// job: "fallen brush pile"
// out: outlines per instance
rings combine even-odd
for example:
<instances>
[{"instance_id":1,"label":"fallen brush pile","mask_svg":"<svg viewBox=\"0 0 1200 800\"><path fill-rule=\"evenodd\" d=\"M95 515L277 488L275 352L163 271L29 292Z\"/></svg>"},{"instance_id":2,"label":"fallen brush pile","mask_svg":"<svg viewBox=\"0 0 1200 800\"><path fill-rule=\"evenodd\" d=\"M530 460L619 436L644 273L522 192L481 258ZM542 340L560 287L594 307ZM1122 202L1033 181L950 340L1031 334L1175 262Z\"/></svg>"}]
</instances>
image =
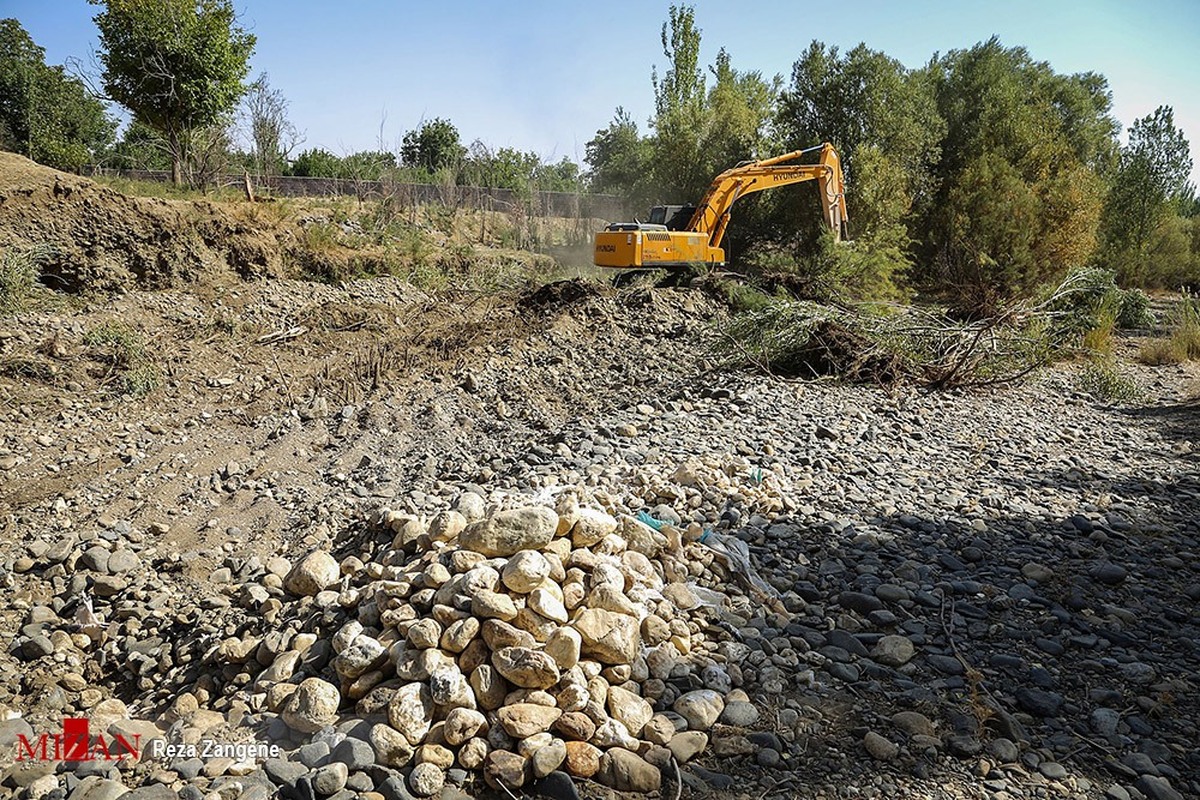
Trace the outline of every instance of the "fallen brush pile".
<instances>
[{"instance_id":1,"label":"fallen brush pile","mask_svg":"<svg viewBox=\"0 0 1200 800\"><path fill-rule=\"evenodd\" d=\"M1085 334L1108 330L1117 322L1129 328L1154 324L1140 293L1119 291L1112 273L1096 269L1083 269L1072 272L1035 301L1011 302L985 315L972 314L964 321L938 308L918 305L894 309L887 313L802 301L776 301L735 318L724 329L716 350L732 364L752 367L766 373L808 379L830 376L854 382L888 385L909 382L932 389L993 385L1015 381L1056 360L1088 349Z\"/></svg>"},{"instance_id":2,"label":"fallen brush pile","mask_svg":"<svg viewBox=\"0 0 1200 800\"><path fill-rule=\"evenodd\" d=\"M372 723L368 737L378 763L406 771L409 791L421 797L438 794L451 768L480 772L491 787L513 789L558 770L624 791L659 791L664 775L709 747L709 731L720 721L752 722L759 714L738 689L743 644L708 637L708 609L726 598L696 581L718 586L731 575L713 561L717 551L697 541L705 534L700 524L655 526L580 505L573 493L560 494L555 508L528 506L485 513L483 499L468 492L450 509L429 520L383 508L374 525L395 536L378 561L346 558L340 563L325 551L314 551L295 564L283 580L283 589L304 599L292 608L300 618L314 612L321 633L295 632L289 648L255 679L252 687L294 732L312 734L344 721L343 708L352 702L353 714ZM329 648L329 670L294 681L313 648ZM216 660L236 660L236 639Z\"/></svg>"}]
</instances>

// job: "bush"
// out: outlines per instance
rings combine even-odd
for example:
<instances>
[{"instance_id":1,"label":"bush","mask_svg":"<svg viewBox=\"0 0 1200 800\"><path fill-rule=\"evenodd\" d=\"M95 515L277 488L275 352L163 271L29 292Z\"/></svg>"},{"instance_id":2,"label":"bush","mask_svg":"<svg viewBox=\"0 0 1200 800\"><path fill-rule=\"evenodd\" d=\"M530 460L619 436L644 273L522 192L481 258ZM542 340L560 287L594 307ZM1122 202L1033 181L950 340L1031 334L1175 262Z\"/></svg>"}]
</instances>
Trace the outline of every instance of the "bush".
<instances>
[{"instance_id":1,"label":"bush","mask_svg":"<svg viewBox=\"0 0 1200 800\"><path fill-rule=\"evenodd\" d=\"M1088 362L1076 374L1076 385L1083 391L1091 395L1097 400L1108 403L1121 402L1133 402L1141 399L1142 393L1135 383L1119 371L1111 360L1101 359Z\"/></svg>"},{"instance_id":2,"label":"bush","mask_svg":"<svg viewBox=\"0 0 1200 800\"><path fill-rule=\"evenodd\" d=\"M734 280L722 279L713 283L716 293L737 313L757 311L761 311L777 301L780 297L770 295L754 285L742 283Z\"/></svg>"},{"instance_id":3,"label":"bush","mask_svg":"<svg viewBox=\"0 0 1200 800\"><path fill-rule=\"evenodd\" d=\"M1111 334L1118 320L1121 303L1121 294L1115 283L1114 273L1107 270L1090 268L1073 271L1042 301L1041 308L1049 319L1049 333L1060 349L1069 349L1080 346L1090 350L1106 352L1111 348Z\"/></svg>"},{"instance_id":4,"label":"bush","mask_svg":"<svg viewBox=\"0 0 1200 800\"><path fill-rule=\"evenodd\" d=\"M985 321L962 323L922 309L912 309L904 314L887 316L853 312L812 303L776 301L762 309L739 315L723 330L718 352L738 364L781 375L806 378L829 376L851 381L888 384L909 381L934 389L996 384L1016 379L1049 362L1052 352L1046 325L1008 326Z\"/></svg>"},{"instance_id":5,"label":"bush","mask_svg":"<svg viewBox=\"0 0 1200 800\"><path fill-rule=\"evenodd\" d=\"M1152 328L1157 324L1157 320L1150 308L1150 297L1139 288L1119 291L1118 310L1116 316L1116 326L1123 330Z\"/></svg>"},{"instance_id":6,"label":"bush","mask_svg":"<svg viewBox=\"0 0 1200 800\"><path fill-rule=\"evenodd\" d=\"M993 315L1012 298L1021 296L1050 277L1048 265L1037 260L1034 249L1039 228L1039 207L1036 193L1025 183L1017 169L998 153L989 153L969 163L951 184L945 209L944 240L939 249L940 288L953 309L960 314L973 317Z\"/></svg>"},{"instance_id":7,"label":"bush","mask_svg":"<svg viewBox=\"0 0 1200 800\"><path fill-rule=\"evenodd\" d=\"M772 250L758 251L751 257L751 268L766 281L784 286L797 297L821 301L861 302L868 301L881 302L904 299L906 294L899 284L909 264L896 238L888 239L863 238L855 241L837 242L831 233L824 233L818 240L814 251L798 255Z\"/></svg>"},{"instance_id":8,"label":"bush","mask_svg":"<svg viewBox=\"0 0 1200 800\"><path fill-rule=\"evenodd\" d=\"M118 367L128 367L143 359L145 355L142 339L135 329L122 322L110 321L101 324L87 332L84 337L84 343L88 346L100 350L105 360Z\"/></svg>"}]
</instances>

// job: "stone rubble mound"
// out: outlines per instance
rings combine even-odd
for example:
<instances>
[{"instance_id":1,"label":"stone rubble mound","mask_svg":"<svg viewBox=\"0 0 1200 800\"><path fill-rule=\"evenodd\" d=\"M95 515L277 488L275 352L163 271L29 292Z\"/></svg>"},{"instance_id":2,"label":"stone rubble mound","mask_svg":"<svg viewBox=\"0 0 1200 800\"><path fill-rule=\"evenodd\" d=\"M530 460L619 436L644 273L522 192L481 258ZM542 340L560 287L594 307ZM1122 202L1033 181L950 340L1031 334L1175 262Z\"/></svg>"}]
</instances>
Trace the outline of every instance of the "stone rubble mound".
<instances>
[{"instance_id":1,"label":"stone rubble mound","mask_svg":"<svg viewBox=\"0 0 1200 800\"><path fill-rule=\"evenodd\" d=\"M738 643L707 634L711 608L697 598L722 599L697 583L718 587L726 576L713 568L713 551L695 541L704 533L700 525L653 527L631 518L584 506L570 493L560 494L555 507L527 506L486 512L482 498L467 492L454 508L427 519L386 508L375 513L374 528L395 537L378 562L349 557L340 563L320 549L300 559L282 581L287 592L304 597L297 610L313 607L342 622L325 644L309 633L294 636L291 647L258 677L254 687L293 732L313 734L343 721L349 712L371 724L368 737L378 764L405 771L409 790L418 797L439 794L451 769L480 773L490 787L514 790L558 770L624 791L651 792L661 789L663 776L708 748L710 733L730 705L742 721L758 717L745 692L736 690ZM331 647L329 667L320 674L293 681L296 667L316 645Z\"/></svg>"}]
</instances>

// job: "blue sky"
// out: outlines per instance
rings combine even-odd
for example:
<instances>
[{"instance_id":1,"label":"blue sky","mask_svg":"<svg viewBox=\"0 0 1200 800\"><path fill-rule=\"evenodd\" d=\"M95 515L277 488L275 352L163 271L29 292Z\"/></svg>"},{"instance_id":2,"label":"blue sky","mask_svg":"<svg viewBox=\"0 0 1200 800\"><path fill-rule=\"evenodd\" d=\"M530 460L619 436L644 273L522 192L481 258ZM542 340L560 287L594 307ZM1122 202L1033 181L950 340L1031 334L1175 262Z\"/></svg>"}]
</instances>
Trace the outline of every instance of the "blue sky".
<instances>
[{"instance_id":1,"label":"blue sky","mask_svg":"<svg viewBox=\"0 0 1200 800\"><path fill-rule=\"evenodd\" d=\"M519 0L507 2L424 2L372 0L234 0L244 25L258 36L253 73L266 72L291 103L291 119L305 133L304 147L322 146L339 154L382 146L395 150L403 133L426 119L443 116L456 124L465 142L479 138L494 147L513 146L555 160L564 156L582 162L586 142L611 120L615 106L624 105L643 126L652 109L651 65L664 65L658 33L669 3L638 0ZM1021 45L1060 72L1098 71L1107 76L1114 96L1114 114L1125 127L1163 103L1174 107L1178 124L1192 142L1193 161L1200 162L1200 5L1196 0L985 2L980 0L832 3L696 0L696 19L703 32L703 61L710 64L720 46L730 51L735 67L788 76L793 62L813 38L848 49L861 41L916 67L936 53L970 46L995 34L1007 45ZM95 7L84 0L0 0L0 16L16 17L55 64L77 57L86 65L96 46ZM1200 163L1192 179L1200 183Z\"/></svg>"}]
</instances>

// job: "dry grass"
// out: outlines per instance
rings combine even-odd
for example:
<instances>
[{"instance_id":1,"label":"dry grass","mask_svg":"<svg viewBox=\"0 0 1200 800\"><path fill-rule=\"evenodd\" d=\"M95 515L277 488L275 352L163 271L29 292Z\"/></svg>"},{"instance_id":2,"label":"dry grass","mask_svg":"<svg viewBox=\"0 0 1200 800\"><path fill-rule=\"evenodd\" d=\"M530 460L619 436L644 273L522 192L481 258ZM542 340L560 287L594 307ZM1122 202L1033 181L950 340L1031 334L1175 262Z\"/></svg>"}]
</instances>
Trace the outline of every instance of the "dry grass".
<instances>
[{"instance_id":1,"label":"dry grass","mask_svg":"<svg viewBox=\"0 0 1200 800\"><path fill-rule=\"evenodd\" d=\"M1200 360L1200 298L1189 295L1185 295L1173 316L1174 327L1168 337L1149 340L1141 348L1138 359L1142 363L1152 366L1173 365L1192 360Z\"/></svg>"},{"instance_id":2,"label":"dry grass","mask_svg":"<svg viewBox=\"0 0 1200 800\"><path fill-rule=\"evenodd\" d=\"M37 355L29 354L14 354L0 359L0 374L20 380L34 380L46 383L54 382L59 371L58 366L48 359Z\"/></svg>"},{"instance_id":3,"label":"dry grass","mask_svg":"<svg viewBox=\"0 0 1200 800\"><path fill-rule=\"evenodd\" d=\"M1139 350L1138 361L1149 366L1176 365L1184 362L1186 358L1172 338L1157 338L1146 341Z\"/></svg>"},{"instance_id":4,"label":"dry grass","mask_svg":"<svg viewBox=\"0 0 1200 800\"><path fill-rule=\"evenodd\" d=\"M37 270L33 252L9 248L0 254L0 313L15 313L24 307L33 290L37 275Z\"/></svg>"},{"instance_id":5,"label":"dry grass","mask_svg":"<svg viewBox=\"0 0 1200 800\"><path fill-rule=\"evenodd\" d=\"M1106 355L1111 354L1113 347L1113 326L1111 323L1094 327L1083 334L1081 345L1085 350Z\"/></svg>"},{"instance_id":6,"label":"dry grass","mask_svg":"<svg viewBox=\"0 0 1200 800\"><path fill-rule=\"evenodd\" d=\"M91 350L93 356L108 366L103 382L115 388L119 394L141 397L149 394L160 386L162 375L160 365L148 352L142 337L134 328L120 321L107 321L92 329L84 336L84 342Z\"/></svg>"}]
</instances>

